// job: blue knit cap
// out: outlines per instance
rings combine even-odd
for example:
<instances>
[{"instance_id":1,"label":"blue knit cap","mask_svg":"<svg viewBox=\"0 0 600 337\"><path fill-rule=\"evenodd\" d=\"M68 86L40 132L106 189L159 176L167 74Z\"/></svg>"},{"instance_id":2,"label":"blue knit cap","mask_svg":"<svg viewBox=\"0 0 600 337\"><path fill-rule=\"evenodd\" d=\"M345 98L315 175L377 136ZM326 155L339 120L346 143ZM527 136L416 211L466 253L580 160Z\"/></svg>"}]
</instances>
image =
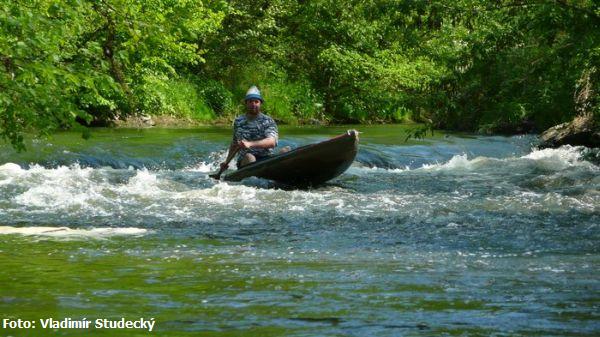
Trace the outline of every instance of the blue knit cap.
<instances>
[{"instance_id":1,"label":"blue knit cap","mask_svg":"<svg viewBox=\"0 0 600 337\"><path fill-rule=\"evenodd\" d=\"M257 99L264 103L264 101L261 95L259 89L255 86L253 86L248 89L248 90L245 97L245 101L252 99Z\"/></svg>"}]
</instances>

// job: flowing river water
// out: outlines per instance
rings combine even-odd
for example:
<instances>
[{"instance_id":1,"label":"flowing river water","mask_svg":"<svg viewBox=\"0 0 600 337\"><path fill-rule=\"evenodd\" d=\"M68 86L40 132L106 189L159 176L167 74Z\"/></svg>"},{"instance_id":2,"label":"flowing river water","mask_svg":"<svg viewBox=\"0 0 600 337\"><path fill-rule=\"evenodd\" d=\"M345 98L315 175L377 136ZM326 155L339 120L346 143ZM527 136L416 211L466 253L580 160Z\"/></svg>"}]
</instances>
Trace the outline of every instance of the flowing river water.
<instances>
[{"instance_id":1,"label":"flowing river water","mask_svg":"<svg viewBox=\"0 0 600 337\"><path fill-rule=\"evenodd\" d=\"M88 141L75 131L28 143L28 152L16 153L7 145L0 145L0 319L36 320L36 329L0 329L0 335L23 336L272 336L597 336L600 332L600 171L597 151L575 147L535 150L535 136L495 137L442 134L422 140L405 142L405 126L362 126L359 156L347 172L323 187L306 190L291 190L254 177L238 183L216 182L207 177L222 159L231 131L227 128L126 130L122 129L96 129ZM155 319L154 332L140 329L43 329L38 320L43 319ZM342 132L347 128L282 128L280 144L294 147L322 140Z\"/></svg>"}]
</instances>

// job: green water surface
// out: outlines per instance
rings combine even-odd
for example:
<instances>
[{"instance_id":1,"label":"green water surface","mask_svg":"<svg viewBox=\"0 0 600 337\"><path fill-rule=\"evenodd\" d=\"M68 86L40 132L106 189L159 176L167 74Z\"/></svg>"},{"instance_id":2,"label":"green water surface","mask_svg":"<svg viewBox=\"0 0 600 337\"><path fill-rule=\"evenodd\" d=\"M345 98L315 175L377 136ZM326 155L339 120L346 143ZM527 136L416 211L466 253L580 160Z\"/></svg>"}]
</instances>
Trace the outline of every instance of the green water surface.
<instances>
[{"instance_id":1,"label":"green water surface","mask_svg":"<svg viewBox=\"0 0 600 337\"><path fill-rule=\"evenodd\" d=\"M229 128L124 130L98 129L86 141L77 133L62 133L29 143L29 152L17 154L4 145L0 163L0 319L36 321L36 329L1 329L0 336L508 336L595 336L600 332L599 238L600 202L598 166L586 159L587 149L534 150L535 137L482 137L439 133L434 137L405 143L407 126L374 126L362 128L360 153L351 169L328 185L308 190L289 190L255 178L232 184L214 181L207 177L221 159L230 136ZM154 332L140 329L43 329L38 320L43 319L155 319ZM281 128L281 145L298 146L331 137L353 126L329 128ZM135 228L143 232L119 232L124 228ZM94 233L94 229L110 230L104 234ZM54 232L36 231L49 226ZM79 232L69 234L63 227Z\"/></svg>"}]
</instances>

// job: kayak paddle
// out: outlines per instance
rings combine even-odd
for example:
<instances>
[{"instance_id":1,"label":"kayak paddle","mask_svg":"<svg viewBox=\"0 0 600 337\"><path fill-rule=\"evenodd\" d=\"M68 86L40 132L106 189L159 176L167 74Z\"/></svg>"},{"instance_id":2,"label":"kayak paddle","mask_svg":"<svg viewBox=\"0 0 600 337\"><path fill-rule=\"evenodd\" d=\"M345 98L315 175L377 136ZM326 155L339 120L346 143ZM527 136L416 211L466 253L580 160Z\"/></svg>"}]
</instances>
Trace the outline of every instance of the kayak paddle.
<instances>
[{"instance_id":1,"label":"kayak paddle","mask_svg":"<svg viewBox=\"0 0 600 337\"><path fill-rule=\"evenodd\" d=\"M239 150L241 148L237 147L234 151L229 157L231 157L225 163L225 165L221 166L218 172L209 175L209 177L210 177L214 179L219 180L222 173L227 169L230 162L235 156Z\"/></svg>"}]
</instances>

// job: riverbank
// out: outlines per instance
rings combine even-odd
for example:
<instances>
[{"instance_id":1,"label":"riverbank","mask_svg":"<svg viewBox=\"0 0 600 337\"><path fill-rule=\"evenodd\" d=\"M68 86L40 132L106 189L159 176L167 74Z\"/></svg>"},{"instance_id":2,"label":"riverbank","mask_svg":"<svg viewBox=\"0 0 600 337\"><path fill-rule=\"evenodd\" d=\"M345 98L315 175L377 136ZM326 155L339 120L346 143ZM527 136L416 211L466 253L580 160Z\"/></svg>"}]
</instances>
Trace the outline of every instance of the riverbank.
<instances>
[{"instance_id":1,"label":"riverbank","mask_svg":"<svg viewBox=\"0 0 600 337\"><path fill-rule=\"evenodd\" d=\"M113 120L113 126L116 128L133 128L170 127L182 128L187 127L195 127L207 124L190 118L177 117L172 115L140 115L138 116L130 116L123 119L117 119Z\"/></svg>"},{"instance_id":2,"label":"riverbank","mask_svg":"<svg viewBox=\"0 0 600 337\"><path fill-rule=\"evenodd\" d=\"M551 147L559 147L563 145L581 146L585 146L593 148L599 146L600 132L598 126L591 115L585 118L579 117L575 118L572 122L558 125L544 131L532 132L535 128L532 124L525 127L514 128L504 127L497 130L480 130L474 133L490 136L499 135L536 134L540 136L540 146L544 148ZM171 115L139 115L137 116L130 116L122 120L115 120L112 126L116 128L191 128L205 126L231 126L234 117L223 117L210 122L203 122L190 118ZM413 137L422 137L427 135L427 131L431 130L430 124L424 124L414 123L416 129L409 133ZM304 126L302 125L322 126L331 125L329 121L323 120L311 119L306 123L300 122L293 125ZM290 125L282 121L277 121L279 125ZM388 125L385 123L374 123L381 125ZM371 122L364 125L373 125Z\"/></svg>"},{"instance_id":3,"label":"riverbank","mask_svg":"<svg viewBox=\"0 0 600 337\"><path fill-rule=\"evenodd\" d=\"M102 126L121 128L150 128L154 127L161 128L190 128L204 126L229 126L233 124L234 116L226 116L217 118L211 121L202 121L187 117L172 115L139 115L135 116L129 116L123 119L115 119L107 123L102 123ZM330 123L330 121L321 119L321 120L313 118L305 121L301 120L295 120L293 124L280 120L275 119L278 125L318 126L339 125ZM366 125L372 125L373 123L366 123ZM374 123L385 125L386 123ZM349 123L340 123L340 125Z\"/></svg>"}]
</instances>

